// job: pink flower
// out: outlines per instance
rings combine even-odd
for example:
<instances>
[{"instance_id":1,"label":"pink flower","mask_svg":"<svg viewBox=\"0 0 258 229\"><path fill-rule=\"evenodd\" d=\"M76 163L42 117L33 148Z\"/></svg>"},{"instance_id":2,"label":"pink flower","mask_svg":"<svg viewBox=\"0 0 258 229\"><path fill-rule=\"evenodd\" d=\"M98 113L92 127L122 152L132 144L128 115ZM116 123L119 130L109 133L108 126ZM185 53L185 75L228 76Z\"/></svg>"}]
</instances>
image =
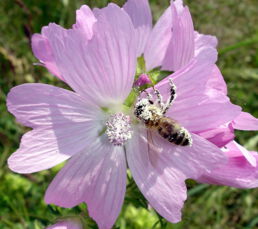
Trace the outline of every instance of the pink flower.
<instances>
[{"instance_id":1,"label":"pink flower","mask_svg":"<svg viewBox=\"0 0 258 229\"><path fill-rule=\"evenodd\" d=\"M148 131L144 124L134 115L135 111L133 106L126 107L124 103L133 86L137 58L143 51L148 68L156 66L158 62L154 64L155 54L157 61L166 54L157 39L150 36L146 38L141 34L147 33L160 35L164 29L164 21L169 21L170 7L165 13L155 27L151 30L151 17L147 1L138 1L132 0L127 2L123 9L111 3L106 8L91 10L85 5L77 13L77 20L72 29L66 30L55 24L43 28L41 35L34 35L32 42L34 53L47 68L71 87L73 91L67 90L44 84L25 84L13 88L6 99L9 111L14 114L19 122L34 129L23 135L20 147L8 160L9 166L13 171L21 173L31 173L50 168L68 159L67 163L54 179L48 188L45 197L46 202L69 208L83 202L87 203L90 216L96 221L101 229L111 228L120 212L126 190L126 161L139 188L151 205L161 215L171 222L178 222L181 218L181 209L186 198L185 180L189 178L197 179L225 162L224 154L219 148L196 134L208 129L214 129L232 120L240 114L240 108L232 104L224 93L210 88L210 78L217 56L216 49L206 46L189 59L189 63L177 70L179 64L175 64L177 71L170 76L176 87L176 98L166 115L186 128L192 141L192 145L180 146L171 143L154 132L152 136L152 145L148 143ZM168 91L172 89L167 78L155 86L164 96L164 100L168 99ZM180 1L171 4L172 10L178 7L189 16L187 8L180 8ZM147 53L152 47L153 53ZM166 28L166 33L172 26ZM154 94L150 88L149 93Z\"/></svg>"},{"instance_id":2,"label":"pink flower","mask_svg":"<svg viewBox=\"0 0 258 229\"><path fill-rule=\"evenodd\" d=\"M199 133L199 135L204 137L220 147L222 147L233 140L235 136L234 131L235 129L240 130L258 130L258 119L254 117L250 114L242 111L235 117L229 122L225 123L219 127L218 127L214 129L208 129L205 131ZM226 96L227 94L227 87L222 75L217 66L214 66L213 72L210 78L209 86L213 89L214 89L222 93Z\"/></svg>"},{"instance_id":3,"label":"pink flower","mask_svg":"<svg viewBox=\"0 0 258 229\"><path fill-rule=\"evenodd\" d=\"M246 149L236 143L231 142L235 138L234 131L235 129L242 130L258 130L258 119L254 117L250 114L245 112L240 112L231 120L215 128L206 127L206 129L195 131L196 134L205 138L220 147L226 147L225 153L229 159L228 163L201 177L198 181L218 184L244 188L253 188L258 186L256 181L257 165L256 161L257 153L253 152L249 153ZM215 37L200 34L194 30L191 16L187 7L183 7L182 1L171 2L172 14L172 26L173 30L170 38L169 45L165 45L166 49L166 56L157 64L161 65L163 69L174 71L186 66L191 60L195 56L205 48L206 53L212 52L212 49L216 47L217 41ZM215 63L207 83L207 88L210 88L210 91L216 91L227 98L227 87L222 75ZM170 26L171 21L168 23L166 28ZM171 11L167 11L168 16ZM196 76L195 80L200 80ZM153 61L156 60L154 56ZM232 146L238 146L238 148Z\"/></svg>"},{"instance_id":4,"label":"pink flower","mask_svg":"<svg viewBox=\"0 0 258 229\"><path fill-rule=\"evenodd\" d=\"M62 220L57 223L46 228L47 229L83 229L83 227L79 221L73 220Z\"/></svg>"},{"instance_id":5,"label":"pink flower","mask_svg":"<svg viewBox=\"0 0 258 229\"><path fill-rule=\"evenodd\" d=\"M200 34L194 30L191 16L188 7L183 7L183 0L171 0L171 4L157 22L153 28L152 25L152 16L148 0L128 0L123 7L123 8L131 19L135 30L136 48L136 53L138 57L143 55L146 62L146 70L148 71L154 68L161 66L163 70L175 71L184 66L203 49L213 51L217 44L217 39L213 36ZM32 38L32 47L34 54L40 61L51 73L64 80L58 67L56 62L56 58L51 46L47 33L47 27L43 27L41 34L34 34ZM73 30L84 35L84 40L90 40L93 35L93 27L97 20L97 16L101 9L94 9L93 13L88 6L84 5L76 12L76 24L73 25Z\"/></svg>"},{"instance_id":6,"label":"pink flower","mask_svg":"<svg viewBox=\"0 0 258 229\"><path fill-rule=\"evenodd\" d=\"M200 132L199 135L207 139L218 146L221 147L224 152L228 158L228 162L225 164L213 170L209 173L202 175L198 180L199 182L206 183L230 186L240 188L254 188L258 187L257 177L258 171L258 164L257 162L258 156L257 152L250 152L240 145L233 141L234 137L234 129L243 130L258 130L258 119L249 114L250 113L242 112L229 122L226 123L217 128L213 129L209 129L205 131ZM212 86L226 95L227 91L226 85L221 74L218 69L214 72L218 75L214 75L214 79L217 79Z\"/></svg>"},{"instance_id":7,"label":"pink flower","mask_svg":"<svg viewBox=\"0 0 258 229\"><path fill-rule=\"evenodd\" d=\"M240 188L254 188L258 187L258 169L257 165L258 160L258 156L257 152L249 152L244 148L235 142L231 142L224 147L224 151L229 159L227 164L221 166L215 169L209 174L205 174L198 179L199 182L213 184L221 185L225 185Z\"/></svg>"},{"instance_id":8,"label":"pink flower","mask_svg":"<svg viewBox=\"0 0 258 229\"><path fill-rule=\"evenodd\" d=\"M188 7L183 7L183 0L176 0L175 2L171 1L171 5L157 23L153 30L149 40L150 45L147 44L146 49L145 56L147 64L154 67L161 65L162 69L175 71L187 65L194 56L199 55L197 54L205 49L207 54L212 53L214 48L217 46L217 39L213 36L200 34L194 30L192 19ZM197 134L204 137L220 147L225 145L234 139L234 129L243 130L258 130L258 119L254 117L250 114L245 112L241 112L230 122L225 123L215 129L208 129ZM223 77L218 67L214 63L212 73L209 78L208 86L213 90L217 90L227 96L227 87ZM151 55L151 53L155 53L155 51L151 49L151 45L159 44L162 48L158 49L157 46L152 49L161 50L160 53L166 52L165 56L162 56L161 61L157 61L156 55ZM159 33L162 37L166 33L166 38L170 41L164 41L166 44L160 43L161 37L156 36L155 30L159 27L159 22L163 26ZM154 65L147 63L152 56L152 60L148 62ZM172 28L172 33L169 32ZM172 16L170 15L172 10ZM161 31L167 31L163 33Z\"/></svg>"}]
</instances>

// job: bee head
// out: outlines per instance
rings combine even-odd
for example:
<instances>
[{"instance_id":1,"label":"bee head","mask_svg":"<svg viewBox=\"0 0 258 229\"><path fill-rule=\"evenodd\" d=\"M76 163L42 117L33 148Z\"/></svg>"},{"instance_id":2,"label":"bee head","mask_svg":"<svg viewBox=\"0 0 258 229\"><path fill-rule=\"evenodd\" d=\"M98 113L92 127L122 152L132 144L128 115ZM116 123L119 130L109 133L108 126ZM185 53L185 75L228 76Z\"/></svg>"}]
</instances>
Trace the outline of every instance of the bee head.
<instances>
[{"instance_id":1,"label":"bee head","mask_svg":"<svg viewBox=\"0 0 258 229\"><path fill-rule=\"evenodd\" d=\"M144 116L146 115L144 115L147 111L148 113L148 108L150 105L150 103L148 99L144 98L140 100L135 104L135 109L134 113L137 118L141 119L145 119Z\"/></svg>"}]
</instances>

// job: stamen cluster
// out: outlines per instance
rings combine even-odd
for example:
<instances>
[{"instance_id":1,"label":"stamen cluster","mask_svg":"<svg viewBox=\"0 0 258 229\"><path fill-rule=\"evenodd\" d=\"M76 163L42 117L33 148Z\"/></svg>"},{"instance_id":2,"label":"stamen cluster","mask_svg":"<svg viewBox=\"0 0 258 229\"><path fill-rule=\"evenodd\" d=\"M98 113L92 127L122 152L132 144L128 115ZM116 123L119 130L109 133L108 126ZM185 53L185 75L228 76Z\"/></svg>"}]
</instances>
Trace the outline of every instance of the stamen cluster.
<instances>
[{"instance_id":1,"label":"stamen cluster","mask_svg":"<svg viewBox=\"0 0 258 229\"><path fill-rule=\"evenodd\" d=\"M132 132L130 122L130 117L120 112L121 113L112 114L106 123L106 128L107 126L106 133L110 142L117 146L121 146L125 144L126 141L132 137Z\"/></svg>"}]
</instances>

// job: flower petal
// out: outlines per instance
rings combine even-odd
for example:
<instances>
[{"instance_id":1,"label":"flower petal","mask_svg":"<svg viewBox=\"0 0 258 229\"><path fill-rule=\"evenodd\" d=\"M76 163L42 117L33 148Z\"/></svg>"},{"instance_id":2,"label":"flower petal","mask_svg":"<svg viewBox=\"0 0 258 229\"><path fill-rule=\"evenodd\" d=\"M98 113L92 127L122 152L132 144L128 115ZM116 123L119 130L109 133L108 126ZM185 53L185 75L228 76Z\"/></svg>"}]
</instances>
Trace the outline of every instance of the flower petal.
<instances>
[{"instance_id":1,"label":"flower petal","mask_svg":"<svg viewBox=\"0 0 258 229\"><path fill-rule=\"evenodd\" d=\"M210 173L205 174L198 179L199 182L212 184L232 186L238 188L254 188L258 187L258 170L257 166L252 166L245 157L240 150L238 150L234 147L233 149L230 145L226 145L227 149L225 153L228 157L228 162L224 165L215 169ZM257 162L258 162L258 154L255 152L250 152Z\"/></svg>"},{"instance_id":2,"label":"flower petal","mask_svg":"<svg viewBox=\"0 0 258 229\"><path fill-rule=\"evenodd\" d=\"M59 71L57 66L56 65L55 60L53 55L52 50L49 43L47 38L43 35L39 34L34 34L31 40L32 50L37 59L39 59L42 64L49 70L49 72L56 76L62 80L64 80L63 79L60 72Z\"/></svg>"},{"instance_id":3,"label":"flower petal","mask_svg":"<svg viewBox=\"0 0 258 229\"><path fill-rule=\"evenodd\" d=\"M20 148L15 152L8 158L8 165L11 170L20 173L31 173L47 169L52 167L68 159L71 155L70 148L71 150L72 145L65 145L65 139L61 138L64 136L59 136L58 140L53 131L49 130L33 130L23 135L22 140L21 138ZM59 142L61 142L61 151L59 148ZM66 138L70 138L67 135ZM72 149L73 151L77 149L74 147L76 149Z\"/></svg>"},{"instance_id":4,"label":"flower petal","mask_svg":"<svg viewBox=\"0 0 258 229\"><path fill-rule=\"evenodd\" d=\"M172 167L162 160L159 168L153 167L149 161L149 157L147 149L147 145L145 141L139 136L135 136L132 142L128 143L127 152L127 158L129 166L135 181L143 194L150 204L157 212L168 220L172 222L179 222L181 218L181 211L183 204L186 199L186 187L184 182L186 177L182 172Z\"/></svg>"},{"instance_id":5,"label":"flower petal","mask_svg":"<svg viewBox=\"0 0 258 229\"><path fill-rule=\"evenodd\" d=\"M198 55L200 49L205 46L209 46L215 48L217 47L218 41L216 37L214 36L201 34L195 31L194 35L195 37L195 56Z\"/></svg>"},{"instance_id":6,"label":"flower petal","mask_svg":"<svg viewBox=\"0 0 258 229\"><path fill-rule=\"evenodd\" d=\"M251 152L250 152L242 146L236 142L234 141L230 142L232 143L227 144L227 146L226 146L228 150L236 151L241 153L246 159L253 167L256 167L256 159Z\"/></svg>"},{"instance_id":7,"label":"flower petal","mask_svg":"<svg viewBox=\"0 0 258 229\"><path fill-rule=\"evenodd\" d=\"M168 79L172 79L177 88L176 93L177 97L167 113L168 116L178 121L184 127L193 132L198 132L205 131L209 129L213 129L230 121L231 121L240 114L241 108L232 104L227 96L223 92L210 88L209 81L211 75L214 68L214 63L216 59L216 51L211 48L205 48L199 55L191 60L190 63L180 70L169 76L160 82L155 86L161 93L166 100L168 98L170 89Z\"/></svg>"},{"instance_id":8,"label":"flower petal","mask_svg":"<svg viewBox=\"0 0 258 229\"><path fill-rule=\"evenodd\" d=\"M163 149L159 153L161 157L169 163L170 167L176 168L186 175L187 178L191 178L195 179L199 177L203 172L210 172L214 168L226 162L226 158L223 152L218 147L211 143L207 140L195 134L191 133L191 136L193 141L192 146L178 146L174 144L169 142L157 134L153 135L153 139L154 145L161 147ZM157 158L157 166L159 166L159 161Z\"/></svg>"},{"instance_id":9,"label":"flower petal","mask_svg":"<svg viewBox=\"0 0 258 229\"><path fill-rule=\"evenodd\" d=\"M235 136L234 134L234 130L231 125L223 125L217 128L200 132L196 133L200 136L204 138L221 148L233 140Z\"/></svg>"},{"instance_id":10,"label":"flower petal","mask_svg":"<svg viewBox=\"0 0 258 229\"><path fill-rule=\"evenodd\" d=\"M101 129L101 122L97 119L102 119L97 108L88 104L78 95L70 91L52 86L41 84L23 84L12 89L7 98L7 105L10 112L15 115L19 122L34 129L23 136L20 147L8 160L9 166L12 170L22 173L29 173L38 171L49 168L65 160L85 147L90 142L95 139Z\"/></svg>"},{"instance_id":11,"label":"flower petal","mask_svg":"<svg viewBox=\"0 0 258 229\"><path fill-rule=\"evenodd\" d=\"M217 92L218 91L213 91L209 90L211 91L206 91L204 95L196 95L190 98L180 100L178 95L178 100L170 110L168 113L168 115L179 122L183 126L189 130L193 132L199 133L201 131L215 128L230 121L239 114L241 110L240 107L233 105L228 98L224 96L225 95Z\"/></svg>"},{"instance_id":12,"label":"flower petal","mask_svg":"<svg viewBox=\"0 0 258 229\"><path fill-rule=\"evenodd\" d=\"M97 16L97 21L94 25L94 35L92 39L87 42L82 34L78 31L71 30L64 31L54 24L50 24L48 28L48 38L54 51L56 62L66 82L78 93L94 103L103 106L107 106L111 103L120 103L127 97L133 84L136 60L136 49L134 29L130 18L126 12L114 4L110 4L101 10Z\"/></svg>"},{"instance_id":13,"label":"flower petal","mask_svg":"<svg viewBox=\"0 0 258 229\"><path fill-rule=\"evenodd\" d=\"M136 30L137 50L137 56L141 56L143 53L145 46L150 34L152 27L152 19L151 10L149 5L148 0L128 0L124 5L123 7L130 17Z\"/></svg>"},{"instance_id":14,"label":"flower petal","mask_svg":"<svg viewBox=\"0 0 258 229\"><path fill-rule=\"evenodd\" d=\"M235 118L232 124L235 129L244 130L258 130L258 119L253 116L250 114L246 112L241 112L241 114Z\"/></svg>"},{"instance_id":15,"label":"flower petal","mask_svg":"<svg viewBox=\"0 0 258 229\"><path fill-rule=\"evenodd\" d=\"M124 199L126 184L126 164L124 154L124 149L121 147L114 147L109 143L102 139L102 142L89 144L87 148L80 153L71 158L62 170L57 175L49 186L45 196L45 200L48 204L52 203L64 207L70 208L75 206L82 202L86 202L87 204L90 216L97 222L100 229L107 229L111 228L119 214Z\"/></svg>"},{"instance_id":16,"label":"flower petal","mask_svg":"<svg viewBox=\"0 0 258 229\"><path fill-rule=\"evenodd\" d=\"M41 34L34 34L32 37L32 44L31 42L33 52L34 54L40 61L52 74L56 76L62 80L64 80L64 79L61 75L61 73L56 63L54 50L53 49L49 41L47 33L48 33L48 26L46 26L42 28ZM76 11L76 24L73 25L73 29L76 30L80 31L84 36L85 40L88 40L92 38L93 34L93 26L96 21L96 19L90 8L86 5L83 5L80 9ZM61 27L59 27L60 30L67 31Z\"/></svg>"},{"instance_id":17,"label":"flower petal","mask_svg":"<svg viewBox=\"0 0 258 229\"><path fill-rule=\"evenodd\" d=\"M72 123L72 126L97 120L102 118L101 116L100 109L96 106L90 104L83 98L77 94L71 91L46 84L36 83L26 83L12 88L7 97L7 105L8 109L17 119L21 123L26 126L34 128L53 127L53 128Z\"/></svg>"},{"instance_id":18,"label":"flower petal","mask_svg":"<svg viewBox=\"0 0 258 229\"><path fill-rule=\"evenodd\" d=\"M80 9L76 11L76 24L73 25L73 29L77 29L82 31L82 33L84 33L86 39L89 40L93 37L93 26L97 20L92 11L87 5L83 5Z\"/></svg>"},{"instance_id":19,"label":"flower petal","mask_svg":"<svg viewBox=\"0 0 258 229\"><path fill-rule=\"evenodd\" d=\"M210 75L208 83L208 87L212 88L210 89L215 89L222 92L226 95L227 95L227 86L225 81L218 67L216 66L218 65L214 65L213 70L212 68L212 73Z\"/></svg>"},{"instance_id":20,"label":"flower petal","mask_svg":"<svg viewBox=\"0 0 258 229\"><path fill-rule=\"evenodd\" d=\"M180 0L176 0L175 2L171 1L172 19L172 31L171 39L167 48L166 54L163 61L162 69L171 71L175 71L186 65L191 59L194 55L194 29L192 20L190 12L188 7L183 7L183 2Z\"/></svg>"},{"instance_id":21,"label":"flower petal","mask_svg":"<svg viewBox=\"0 0 258 229\"><path fill-rule=\"evenodd\" d=\"M57 223L46 228L47 229L83 229L83 228L80 222L78 222L74 220L70 220L66 219L68 220L64 220Z\"/></svg>"},{"instance_id":22,"label":"flower petal","mask_svg":"<svg viewBox=\"0 0 258 229\"><path fill-rule=\"evenodd\" d=\"M150 139L147 138L145 130L141 130L139 134L134 136L127 148L127 155L128 163L134 178L138 186L152 207L161 215L171 222L178 222L181 218L181 209L186 198L186 189L184 181L188 178L198 178L202 173L210 171L219 164L224 162L225 158L221 150L206 140L193 134L193 145L188 147L176 146L155 133L151 132L149 133L152 137L152 143L150 143Z\"/></svg>"},{"instance_id":23,"label":"flower petal","mask_svg":"<svg viewBox=\"0 0 258 229\"><path fill-rule=\"evenodd\" d=\"M169 7L163 14L159 19L152 30L146 45L144 52L144 57L146 61L146 65L147 71L148 71L156 67L161 66L163 60L171 37L172 21L172 17L171 8Z\"/></svg>"}]
</instances>

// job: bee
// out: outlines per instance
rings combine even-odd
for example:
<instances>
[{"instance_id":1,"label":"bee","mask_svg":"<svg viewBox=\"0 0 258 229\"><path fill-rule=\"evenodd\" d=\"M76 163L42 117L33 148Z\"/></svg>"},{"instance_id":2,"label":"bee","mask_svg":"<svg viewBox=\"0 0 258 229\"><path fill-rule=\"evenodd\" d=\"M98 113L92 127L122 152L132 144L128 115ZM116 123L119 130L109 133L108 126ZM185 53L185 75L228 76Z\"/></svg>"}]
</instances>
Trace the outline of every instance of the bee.
<instances>
[{"instance_id":1,"label":"bee","mask_svg":"<svg viewBox=\"0 0 258 229\"><path fill-rule=\"evenodd\" d=\"M165 104L163 101L162 96L157 89L153 88L154 93L157 97L157 101L154 102L151 94L146 91L143 91L147 94L146 98L139 98L135 105L134 113L137 118L142 121L149 130L153 130L158 132L160 136L166 139L170 142L180 146L192 146L192 139L190 133L177 122L177 121L165 116L166 113L171 106L176 97L176 87L170 78L169 80L170 88L170 95Z\"/></svg>"}]
</instances>

